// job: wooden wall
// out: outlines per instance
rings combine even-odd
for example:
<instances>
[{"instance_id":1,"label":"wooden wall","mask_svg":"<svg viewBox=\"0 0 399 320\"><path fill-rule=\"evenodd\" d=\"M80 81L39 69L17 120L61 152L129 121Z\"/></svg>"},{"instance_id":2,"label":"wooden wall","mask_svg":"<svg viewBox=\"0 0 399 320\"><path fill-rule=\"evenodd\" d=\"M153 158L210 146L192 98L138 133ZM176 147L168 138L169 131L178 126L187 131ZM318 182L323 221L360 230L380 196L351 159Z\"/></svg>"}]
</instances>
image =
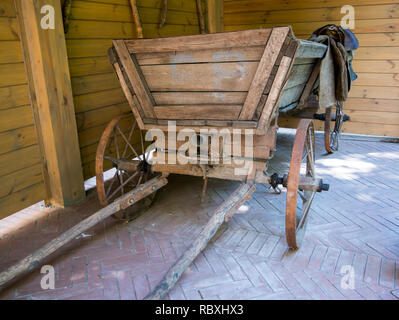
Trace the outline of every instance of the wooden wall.
<instances>
[{"instance_id":1,"label":"wooden wall","mask_svg":"<svg viewBox=\"0 0 399 320\"><path fill-rule=\"evenodd\" d=\"M131 112L107 56L107 51L111 44L112 39L136 37L129 0L73 0L69 28L66 39L69 62L83 168L85 179L94 176L94 161L97 144L106 125L111 119L119 115L131 116ZM18 27L13 0L1 0L0 5L0 219L23 208L46 198L46 190L43 179L41 155L38 144L22 52ZM193 34L199 34L195 0L169 0L166 24L162 29L158 30L161 0L137 0L145 37L158 37Z\"/></svg>"},{"instance_id":2,"label":"wooden wall","mask_svg":"<svg viewBox=\"0 0 399 320\"><path fill-rule=\"evenodd\" d=\"M94 162L97 145L106 124L113 118L122 114L130 115L131 111L123 94L118 80L107 57L107 50L111 45L111 39L132 38L136 36L129 0L116 0L86 1L73 0L69 30L66 36L67 46L74 98L84 175L85 179L94 176ZM161 0L137 0L139 13L142 21L144 37L149 38L180 35L199 34L195 0L169 0L166 24L162 29L158 29Z\"/></svg>"},{"instance_id":3,"label":"wooden wall","mask_svg":"<svg viewBox=\"0 0 399 320\"><path fill-rule=\"evenodd\" d=\"M345 113L349 114L352 121L345 123L343 130L345 132L399 137L399 1L391 0L305 0L301 1L293 0L280 1L276 0L224 0L224 15L225 31L229 31L291 24L297 37L307 39L313 31L322 26L329 23L339 24L342 16L340 10L342 5L352 5L355 9L356 24L354 31L360 42L360 47L355 53L354 68L359 77L353 84L349 100L344 104ZM282 119L281 125L293 125L293 120ZM320 128L320 123L316 126Z\"/></svg>"},{"instance_id":4,"label":"wooden wall","mask_svg":"<svg viewBox=\"0 0 399 320\"><path fill-rule=\"evenodd\" d=\"M46 195L42 172L42 168L39 149L35 131L33 113L30 104L29 92L19 37L18 24L15 13L13 0L1 0L0 5L0 219L12 213L32 204L45 199Z\"/></svg>"}]
</instances>

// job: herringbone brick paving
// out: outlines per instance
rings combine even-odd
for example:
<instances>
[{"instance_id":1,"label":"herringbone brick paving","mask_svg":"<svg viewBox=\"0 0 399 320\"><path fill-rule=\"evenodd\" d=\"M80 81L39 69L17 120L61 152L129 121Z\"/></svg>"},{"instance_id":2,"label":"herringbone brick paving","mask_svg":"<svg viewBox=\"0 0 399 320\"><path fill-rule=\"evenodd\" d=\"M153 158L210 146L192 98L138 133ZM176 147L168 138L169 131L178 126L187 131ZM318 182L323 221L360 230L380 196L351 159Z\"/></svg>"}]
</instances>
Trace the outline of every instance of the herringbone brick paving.
<instances>
[{"instance_id":1,"label":"herringbone brick paving","mask_svg":"<svg viewBox=\"0 0 399 320\"><path fill-rule=\"evenodd\" d=\"M284 235L285 194L278 195L259 184L252 199L241 207L238 213L218 231L211 243L186 271L166 299L399 299L399 154L399 144L341 139L340 152L326 157L322 145L322 135L317 134L317 173L331 184L330 191L317 195L311 209L306 237L301 249L295 252L287 251ZM158 194L158 199L148 211L132 222L126 223L110 218L94 227L50 257L45 263L54 266L56 274L55 290L42 290L39 285L42 275L38 269L15 282L0 293L0 299L142 299L158 282L173 263L198 234L212 212L236 187L235 182L210 180L206 202L201 203L199 198L202 181L193 177L171 176L169 184ZM36 205L0 222L0 271L4 269L97 210L99 206L94 193L85 201L72 209L46 209ZM293 135L291 131L282 131L278 137L278 150L270 165L270 172L287 172ZM341 268L348 265L353 267L355 278L355 289L344 289L341 285L342 279Z\"/></svg>"}]
</instances>

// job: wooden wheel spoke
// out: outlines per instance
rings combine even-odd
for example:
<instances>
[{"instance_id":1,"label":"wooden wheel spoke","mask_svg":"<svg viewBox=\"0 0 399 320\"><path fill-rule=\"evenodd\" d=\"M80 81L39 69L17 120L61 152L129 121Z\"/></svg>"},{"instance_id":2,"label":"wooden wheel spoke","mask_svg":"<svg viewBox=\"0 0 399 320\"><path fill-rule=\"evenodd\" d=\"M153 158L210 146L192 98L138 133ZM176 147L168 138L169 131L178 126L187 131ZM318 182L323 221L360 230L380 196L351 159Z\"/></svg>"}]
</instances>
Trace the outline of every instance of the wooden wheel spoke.
<instances>
[{"instance_id":1,"label":"wooden wheel spoke","mask_svg":"<svg viewBox=\"0 0 399 320\"><path fill-rule=\"evenodd\" d=\"M143 159L145 161L147 161L145 153L144 144L142 132L140 130L140 136L141 144Z\"/></svg>"},{"instance_id":2,"label":"wooden wheel spoke","mask_svg":"<svg viewBox=\"0 0 399 320\"><path fill-rule=\"evenodd\" d=\"M141 173L138 181L137 185L138 187L141 183L144 175L145 174Z\"/></svg>"},{"instance_id":3,"label":"wooden wheel spoke","mask_svg":"<svg viewBox=\"0 0 399 320\"><path fill-rule=\"evenodd\" d=\"M134 123L130 132L129 131L128 141L130 141L132 136L137 124L137 121L134 121ZM128 149L128 144L126 144L122 154L122 157L125 157L126 153Z\"/></svg>"},{"instance_id":4,"label":"wooden wheel spoke","mask_svg":"<svg viewBox=\"0 0 399 320\"><path fill-rule=\"evenodd\" d=\"M116 189L114 191L108 198L107 200L110 199L112 199L113 196L126 185L127 185L127 183L131 181L139 172L137 172L135 173L126 180L125 181L124 183L120 183L122 184Z\"/></svg>"},{"instance_id":5,"label":"wooden wheel spoke","mask_svg":"<svg viewBox=\"0 0 399 320\"><path fill-rule=\"evenodd\" d=\"M107 190L106 193L106 198L108 197L109 193L110 192L117 177L117 173L116 171L111 181L110 185L109 185Z\"/></svg>"},{"instance_id":6,"label":"wooden wheel spoke","mask_svg":"<svg viewBox=\"0 0 399 320\"><path fill-rule=\"evenodd\" d=\"M302 228L305 220L306 220L308 213L310 209L311 204L315 195L315 192L313 192L310 197L305 203L304 201L304 206L302 209L302 215L300 220L297 226L296 230L298 230Z\"/></svg>"},{"instance_id":7,"label":"wooden wheel spoke","mask_svg":"<svg viewBox=\"0 0 399 320\"><path fill-rule=\"evenodd\" d=\"M136 151L133 147L128 140L125 135L119 127L118 125L117 128L122 137L133 152L135 155L135 156L139 158L139 156Z\"/></svg>"},{"instance_id":8,"label":"wooden wheel spoke","mask_svg":"<svg viewBox=\"0 0 399 320\"><path fill-rule=\"evenodd\" d=\"M119 149L119 145L117 135L115 131L115 129L113 132L115 147L117 159L120 159Z\"/></svg>"},{"instance_id":9,"label":"wooden wheel spoke","mask_svg":"<svg viewBox=\"0 0 399 320\"><path fill-rule=\"evenodd\" d=\"M305 196L304 193L298 190L298 193L302 200L305 202L308 200Z\"/></svg>"}]
</instances>

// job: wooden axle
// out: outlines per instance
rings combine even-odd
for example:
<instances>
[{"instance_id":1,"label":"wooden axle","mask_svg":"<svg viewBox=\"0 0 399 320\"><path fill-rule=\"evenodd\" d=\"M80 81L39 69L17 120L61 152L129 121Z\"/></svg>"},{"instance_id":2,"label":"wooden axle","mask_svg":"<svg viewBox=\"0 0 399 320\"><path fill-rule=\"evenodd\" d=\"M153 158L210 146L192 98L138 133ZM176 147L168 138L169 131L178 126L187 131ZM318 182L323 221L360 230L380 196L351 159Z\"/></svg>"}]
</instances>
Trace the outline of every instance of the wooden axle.
<instances>
[{"instance_id":1,"label":"wooden axle","mask_svg":"<svg viewBox=\"0 0 399 320\"><path fill-rule=\"evenodd\" d=\"M121 210L126 208L153 193L168 183L167 179L162 176L160 177L156 177L141 185L117 199L113 202L79 223L62 234L53 240L26 257L0 274L0 287L16 277L39 266L44 260L47 257L61 247L72 240L85 231L112 215Z\"/></svg>"},{"instance_id":2,"label":"wooden axle","mask_svg":"<svg viewBox=\"0 0 399 320\"><path fill-rule=\"evenodd\" d=\"M139 160L119 159L107 156L104 156L104 158L110 161L120 170L131 172L135 172L137 171L139 166L142 161L140 160Z\"/></svg>"},{"instance_id":3,"label":"wooden axle","mask_svg":"<svg viewBox=\"0 0 399 320\"><path fill-rule=\"evenodd\" d=\"M309 191L320 192L329 190L329 184L324 183L322 178L315 178L308 176L301 175L298 179L298 190L305 191ZM286 188L288 184L288 175L279 176L276 172L274 175L264 177L265 181L264 183L268 183L275 188L279 186L277 185L281 185ZM262 177L258 176L256 181L258 182Z\"/></svg>"}]
</instances>

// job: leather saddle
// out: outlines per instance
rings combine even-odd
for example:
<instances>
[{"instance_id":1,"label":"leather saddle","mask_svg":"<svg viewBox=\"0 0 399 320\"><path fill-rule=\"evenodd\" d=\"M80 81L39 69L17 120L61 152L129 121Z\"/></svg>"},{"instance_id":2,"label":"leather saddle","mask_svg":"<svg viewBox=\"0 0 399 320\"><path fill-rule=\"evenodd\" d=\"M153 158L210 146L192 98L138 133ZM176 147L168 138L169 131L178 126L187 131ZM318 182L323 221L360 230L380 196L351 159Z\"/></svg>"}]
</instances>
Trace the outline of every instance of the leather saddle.
<instances>
[{"instance_id":1,"label":"leather saddle","mask_svg":"<svg viewBox=\"0 0 399 320\"><path fill-rule=\"evenodd\" d=\"M358 49L359 45L358 39L356 37L350 30L333 24L329 24L327 25L322 27L314 31L312 36L316 37L320 35L326 35L332 38L337 42L340 42L344 47L346 51L354 50Z\"/></svg>"}]
</instances>

